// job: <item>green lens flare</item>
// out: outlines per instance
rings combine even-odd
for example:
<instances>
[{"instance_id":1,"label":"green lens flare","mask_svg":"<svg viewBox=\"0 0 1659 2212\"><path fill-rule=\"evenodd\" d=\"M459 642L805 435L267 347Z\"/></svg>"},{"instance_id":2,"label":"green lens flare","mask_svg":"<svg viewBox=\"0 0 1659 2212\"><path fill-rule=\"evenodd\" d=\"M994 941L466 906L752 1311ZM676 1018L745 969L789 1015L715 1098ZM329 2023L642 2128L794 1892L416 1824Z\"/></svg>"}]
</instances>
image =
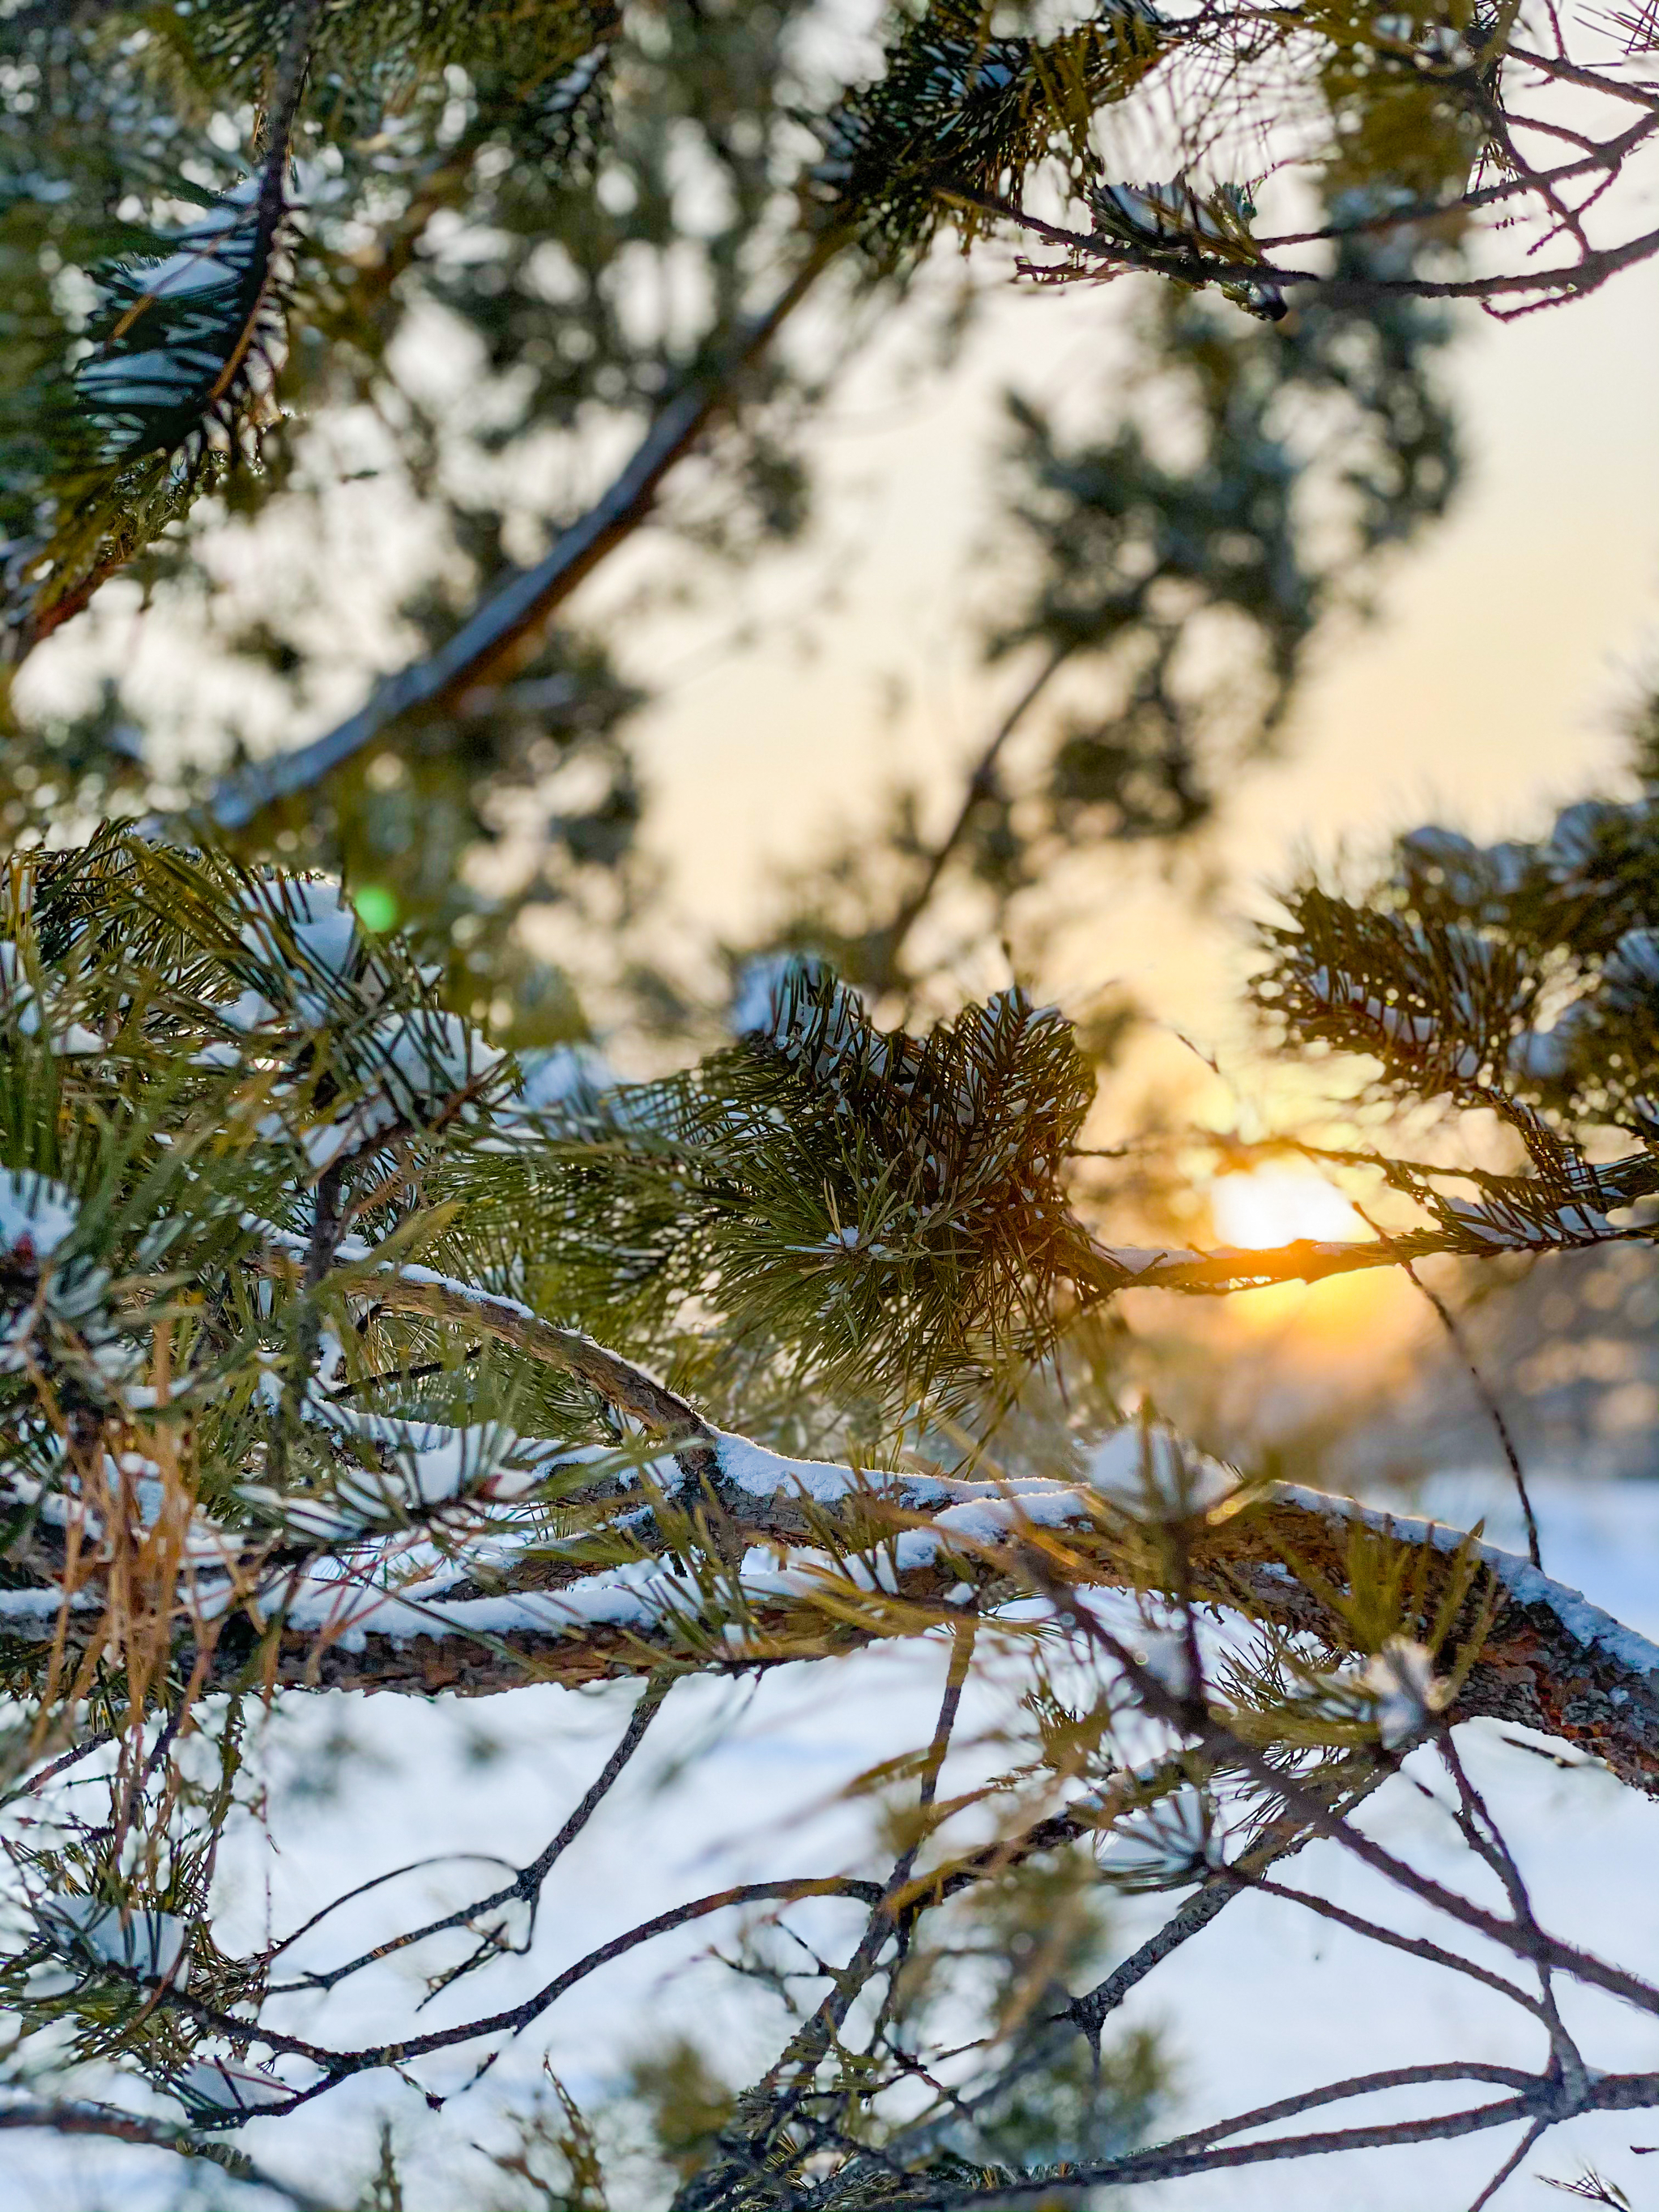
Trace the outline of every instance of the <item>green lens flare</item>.
<instances>
[{"instance_id":1,"label":"green lens flare","mask_svg":"<svg viewBox=\"0 0 1659 2212\"><path fill-rule=\"evenodd\" d=\"M353 902L356 914L366 928L377 933L389 931L396 925L398 916L398 905L396 896L387 887L368 884L360 888L355 895Z\"/></svg>"}]
</instances>

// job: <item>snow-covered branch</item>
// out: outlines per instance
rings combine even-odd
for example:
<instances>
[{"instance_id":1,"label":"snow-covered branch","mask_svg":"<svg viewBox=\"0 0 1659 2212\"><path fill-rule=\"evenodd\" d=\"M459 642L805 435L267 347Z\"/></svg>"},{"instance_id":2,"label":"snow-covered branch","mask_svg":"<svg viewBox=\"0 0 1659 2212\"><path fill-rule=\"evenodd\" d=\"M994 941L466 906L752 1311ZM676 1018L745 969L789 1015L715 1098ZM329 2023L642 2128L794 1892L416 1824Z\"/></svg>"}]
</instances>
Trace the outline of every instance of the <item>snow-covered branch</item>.
<instances>
[{"instance_id":1,"label":"snow-covered branch","mask_svg":"<svg viewBox=\"0 0 1659 2212\"><path fill-rule=\"evenodd\" d=\"M1489 1258L1505 1253L1534 1255L1614 1243L1653 1242L1656 1231L1650 1224L1618 1225L1595 1205L1575 1202L1535 1207L1496 1199L1481 1203L1448 1201L1445 1226L1417 1229L1392 1236L1350 1240L1299 1239L1273 1248L1099 1247L1104 1284L1111 1290L1153 1288L1194 1294L1221 1295L1296 1281L1310 1283L1347 1273L1443 1256Z\"/></svg>"},{"instance_id":2,"label":"snow-covered branch","mask_svg":"<svg viewBox=\"0 0 1659 2212\"><path fill-rule=\"evenodd\" d=\"M374 1302L387 1310L443 1320L511 1345L528 1357L584 1381L612 1407L666 1437L703 1436L708 1426L694 1407L649 1372L580 1332L551 1323L522 1302L459 1279L398 1260L375 1260L361 1240L344 1239L337 1255L344 1265L371 1264ZM297 1263L305 1258L306 1239L248 1216L246 1224L271 1251Z\"/></svg>"},{"instance_id":3,"label":"snow-covered branch","mask_svg":"<svg viewBox=\"0 0 1659 2212\"><path fill-rule=\"evenodd\" d=\"M1486 1716L1540 1729L1601 1760L1632 1787L1659 1795L1659 1649L1524 1559L1443 1526L1288 1486L1261 1493L1233 1486L1224 1469L1182 1459L1170 1440L1127 1429L1106 1440L1084 1481L980 1482L791 1459L725 1432L706 1441L709 1485L746 1548L739 1565L651 1556L652 1529L633 1515L629 1528L645 1556L597 1571L558 1568L544 1543L515 1562L512 1543L491 1534L488 1573L469 1572L465 1559L399 1581L371 1550L346 1565L290 1572L264 1585L258 1604L271 1624L267 1657L277 1680L295 1686L488 1694L534 1679L574 1684L647 1673L664 1664L732 1669L824 1656L919 1626L916 1607L946 1619L972 1594L985 1610L1021 1602L1018 1632L1030 1632L1033 1557L1060 1561L1071 1584L1132 1590L1145 1586L1146 1481L1165 1495L1178 1479L1194 1596L1342 1644L1346 1632L1315 1590L1346 1587L1355 1529L1424 1553L1449 1575L1458 1557L1477 1568L1476 1598L1492 1605L1492 1624L1458 1694L1453 1717ZM46 1591L11 1593L3 1630L34 1640L57 1628L58 1604ZM253 1630L243 1620L222 1624L212 1663L222 1680L252 1664ZM645 1473L668 1495L684 1478L668 1457ZM66 1625L70 1642L89 1616L76 1613Z\"/></svg>"}]
</instances>

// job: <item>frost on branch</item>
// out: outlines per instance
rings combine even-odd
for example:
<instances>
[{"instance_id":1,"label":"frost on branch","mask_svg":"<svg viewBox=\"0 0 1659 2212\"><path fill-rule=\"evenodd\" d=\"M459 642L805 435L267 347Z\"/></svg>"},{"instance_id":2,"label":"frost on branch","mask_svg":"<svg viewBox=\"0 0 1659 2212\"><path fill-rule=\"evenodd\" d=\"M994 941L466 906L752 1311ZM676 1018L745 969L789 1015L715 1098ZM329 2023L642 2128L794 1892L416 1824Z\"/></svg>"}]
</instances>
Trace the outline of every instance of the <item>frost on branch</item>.
<instances>
[{"instance_id":1,"label":"frost on branch","mask_svg":"<svg viewBox=\"0 0 1659 2212\"><path fill-rule=\"evenodd\" d=\"M675 1078L629 1085L582 1054L516 1066L454 1014L406 946L362 933L341 889L106 835L89 849L33 861L13 929L32 974L63 966L100 1052L66 1055L15 1020L9 1079L33 1087L0 1189L0 1277L12 1350L0 1372L7 1538L0 1638L21 1728L73 1754L62 1789L29 1753L49 1813L0 1826L12 1874L0 2000L25 2033L122 2063L181 2103L193 2129L235 2128L367 2074L463 2051L469 2066L538 2021L554 1996L454 1997L361 2050L289 2032L321 1977L215 1933L214 1852L264 1804L253 1711L292 1690L487 1694L524 1685L641 1685L622 1753L683 1675L728 1679L900 1642L955 1670L989 1662L1022 1692L978 1783L915 1799L918 1754L896 1762L907 1868L747 1884L736 1896L780 1912L809 1895L873 1916L868 1955L889 1956L900 1911L911 1959L934 1910L1049 1875L1091 1895L1171 1891L1194 1926L1358 1802L1431 1732L1480 1713L1547 1729L1659 1792L1659 1653L1522 1562L1436 1529L1235 1474L1151 1419L1126 1423L1066 1333L1119 1288L1249 1255L1154 1254L1138 1273L1091 1240L1067 1181L1093 1081L1062 1018L1010 993L921 1035L881 1029L828 971L797 963L749 978L733 1042ZM1530 1171L1436 1217L1465 1249L1553 1208L1560 1237L1621 1196L1530 1108ZM536 1910L547 1854L443 1920L445 1990L506 1960L505 1919ZM403 1952L342 1959L327 1913L313 1936L335 1984ZM1078 1990L1064 2000L1092 2035L1109 2007ZM725 1892L687 1905L687 1922L735 1907ZM1637 990L1641 961L1625 946L1613 983ZM21 1156L50 1129L53 1174Z\"/></svg>"}]
</instances>

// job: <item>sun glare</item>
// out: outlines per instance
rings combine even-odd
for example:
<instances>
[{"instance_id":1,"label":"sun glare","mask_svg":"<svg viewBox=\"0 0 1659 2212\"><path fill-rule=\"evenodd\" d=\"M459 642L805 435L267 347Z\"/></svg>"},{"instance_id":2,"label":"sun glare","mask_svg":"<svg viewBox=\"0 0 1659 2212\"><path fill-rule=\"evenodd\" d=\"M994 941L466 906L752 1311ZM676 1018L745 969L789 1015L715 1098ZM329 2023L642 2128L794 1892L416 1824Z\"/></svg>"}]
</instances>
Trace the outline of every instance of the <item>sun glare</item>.
<instances>
[{"instance_id":1,"label":"sun glare","mask_svg":"<svg viewBox=\"0 0 1659 2212\"><path fill-rule=\"evenodd\" d=\"M1300 1346L1307 1357L1325 1362L1339 1347L1362 1357L1374 1357L1407 1338L1416 1322L1415 1308L1390 1269L1381 1268L1343 1274L1310 1285L1297 1281L1250 1292L1229 1304L1231 1324L1248 1335L1277 1334L1289 1350ZM1218 1242L1245 1250L1267 1249L1298 1241L1364 1241L1373 1233L1341 1193L1313 1171L1274 1165L1220 1176L1210 1188L1212 1212Z\"/></svg>"},{"instance_id":2,"label":"sun glare","mask_svg":"<svg viewBox=\"0 0 1659 2212\"><path fill-rule=\"evenodd\" d=\"M1302 1239L1328 1240L1363 1238L1369 1233L1358 1213L1336 1189L1314 1174L1268 1166L1246 1173L1232 1173L1218 1178L1211 1189L1212 1206L1217 1232L1223 1243L1249 1250L1266 1249Z\"/></svg>"}]
</instances>

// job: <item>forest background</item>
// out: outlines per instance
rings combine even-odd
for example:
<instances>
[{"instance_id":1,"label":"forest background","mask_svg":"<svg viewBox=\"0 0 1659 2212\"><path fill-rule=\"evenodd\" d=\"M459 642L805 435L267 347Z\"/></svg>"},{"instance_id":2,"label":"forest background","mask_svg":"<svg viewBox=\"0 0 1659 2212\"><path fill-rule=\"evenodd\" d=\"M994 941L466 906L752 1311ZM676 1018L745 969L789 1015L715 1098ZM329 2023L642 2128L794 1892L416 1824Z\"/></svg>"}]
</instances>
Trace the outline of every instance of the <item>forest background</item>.
<instances>
[{"instance_id":1,"label":"forest background","mask_svg":"<svg viewBox=\"0 0 1659 2212\"><path fill-rule=\"evenodd\" d=\"M1086 848L1029 944L980 941L933 983L967 996L1019 977L1073 1011L1133 1003L1155 1018L1112 1043L1123 1055L1094 1135L1109 1146L1158 1117L1255 1140L1283 1117L1286 1102L1241 1012L1244 916L1260 913L1310 847L1375 859L1397 830L1432 817L1486 837L1541 833L1558 804L1626 787L1629 714L1650 680L1659 447L1648 376L1659 335L1659 286L1644 268L1592 299L1498 331L1457 307L1443 370L1465 449L1465 473L1448 518L1377 564L1374 623L1338 615L1320 635L1273 763L1230 778L1212 823L1176 850L1114 841ZM586 1032L629 1075L669 1064L714 1024L742 955L789 914L788 863L811 864L842 826L867 842L896 776L914 782L924 815L948 820L962 769L1018 684L979 661L975 635L997 589L1005 389L1088 429L1107 421L1149 278L1045 295L1012 289L993 246L964 274L942 246L915 285L913 311L839 376L805 434L821 475L810 522L708 551L715 527L646 532L576 603L582 632L602 641L618 683L655 691L625 725L641 812L628 975L613 970L574 1014L560 1002L537 1036ZM1334 1413L1340 1447L1377 1388L1430 1370L1431 1420L1454 1403L1465 1378L1409 1285L1255 1293L1197 1333L1237 1350L1255 1401L1226 1408L1234 1450L1253 1417L1304 1455L1336 1449L1311 1415ZM118 580L91 616L31 656L18 700L38 726L125 727L98 680L118 670L122 703L153 727L173 720L183 761L228 720L259 739L291 728L289 697L250 660L228 692L203 684L185 606L170 611L165 580L155 603ZM325 672L307 703L323 721L356 703L366 671L400 659L396 581L421 565L408 495L370 472L328 496L314 558ZM257 625L264 588L258 538L233 524L210 555L227 585L213 619ZM1459 1405L1457 1449L1407 1439L1392 1471L1425 1477L1502 1463L1488 1422ZM411 1817L396 1781L411 1757L368 1724L333 1747L343 1772L389 1762L374 1797L388 1833ZM576 915L550 908L527 941L575 973L615 921L602 900ZM1651 1471L1658 1401L1643 1368L1604 1471ZM1575 1526L1592 1568L1650 1526L1636 1493L1627 1517L1599 1497ZM58 2150L29 2185L68 2203L96 2201L97 2154ZM434 348L426 398L437 415L465 405L472 368L465 346ZM572 441L555 505L573 507L604 481L610 457ZM484 1789L502 1747L481 1729L443 1747L470 1788ZM1163 1388L1219 1428L1175 1343L1157 1347ZM1287 1231L1246 1213L1224 1239L1250 1243L1308 1228L1280 1183L1261 1202L1286 1208ZM805 361L840 342L835 311L808 306L792 337ZM512 853L469 865L483 910ZM1525 1433L1532 1468L1549 1497L1549 1437ZM960 335L950 333L965 287L977 297ZM712 1809L691 1856L722 1840ZM167 776L173 757L152 745L146 772ZM57 833L72 834L74 810L58 799Z\"/></svg>"}]
</instances>

